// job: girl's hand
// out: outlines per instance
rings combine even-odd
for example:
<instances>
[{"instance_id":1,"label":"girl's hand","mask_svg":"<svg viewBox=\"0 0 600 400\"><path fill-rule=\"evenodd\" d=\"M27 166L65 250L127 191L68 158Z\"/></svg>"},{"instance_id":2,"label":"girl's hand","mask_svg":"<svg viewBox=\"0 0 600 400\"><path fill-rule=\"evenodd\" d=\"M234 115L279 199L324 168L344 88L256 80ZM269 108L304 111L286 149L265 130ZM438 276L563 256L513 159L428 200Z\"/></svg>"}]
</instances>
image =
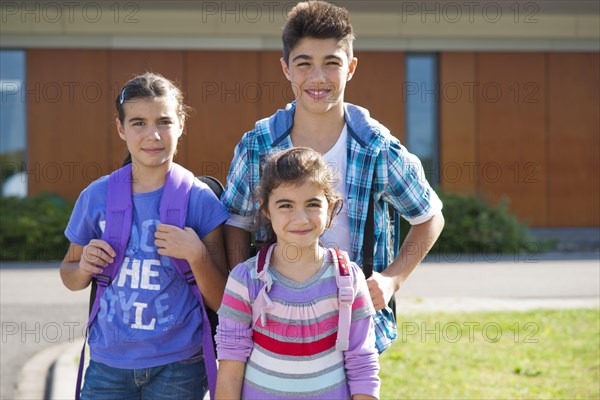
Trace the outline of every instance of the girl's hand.
<instances>
[{"instance_id":1,"label":"girl's hand","mask_svg":"<svg viewBox=\"0 0 600 400\"><path fill-rule=\"evenodd\" d=\"M113 262L116 254L109 244L105 241L97 239L92 239L83 249L79 263L79 270L89 275L102 273L104 267Z\"/></svg>"},{"instance_id":2,"label":"girl's hand","mask_svg":"<svg viewBox=\"0 0 600 400\"><path fill-rule=\"evenodd\" d=\"M195 260L200 259L204 254L205 246L193 229L188 227L181 229L175 226L166 224L159 224L156 230L154 243L158 248L158 253L161 255L187 260L190 264Z\"/></svg>"}]
</instances>

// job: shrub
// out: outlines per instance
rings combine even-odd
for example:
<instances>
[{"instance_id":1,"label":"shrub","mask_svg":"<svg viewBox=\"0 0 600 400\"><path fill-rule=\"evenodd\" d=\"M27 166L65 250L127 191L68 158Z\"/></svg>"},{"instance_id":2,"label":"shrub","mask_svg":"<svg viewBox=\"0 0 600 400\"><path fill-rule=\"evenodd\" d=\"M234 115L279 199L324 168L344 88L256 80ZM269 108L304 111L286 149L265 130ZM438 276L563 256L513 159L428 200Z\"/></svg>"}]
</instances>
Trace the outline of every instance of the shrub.
<instances>
[{"instance_id":1,"label":"shrub","mask_svg":"<svg viewBox=\"0 0 600 400\"><path fill-rule=\"evenodd\" d=\"M1 204L0 211L0 260L5 261L17 261L34 260L38 261L62 259L68 250L69 242L63 233L71 214L73 205L56 195L46 193L26 198L7 197L0 199Z\"/></svg>"},{"instance_id":2,"label":"shrub","mask_svg":"<svg viewBox=\"0 0 600 400\"><path fill-rule=\"evenodd\" d=\"M535 241L524 224L508 213L508 201L503 199L498 206L490 206L477 197L469 197L440 193L444 206L445 228L430 253L515 253L548 250L549 244ZM73 204L53 194L41 194L23 199L11 197L1 199L0 216L0 260L5 261L17 261L34 260L41 261L62 259L70 244L63 233L72 212ZM403 240L410 226L401 218L401 240Z\"/></svg>"},{"instance_id":3,"label":"shrub","mask_svg":"<svg viewBox=\"0 0 600 400\"><path fill-rule=\"evenodd\" d=\"M497 206L492 206L484 202L481 198L441 193L437 191L444 205L443 210L445 221L445 227L430 253L485 253L516 253L548 250L549 244L538 242L532 237L525 225L508 212L508 200L503 198ZM410 226L407 222L401 219L401 239L403 240Z\"/></svg>"}]
</instances>

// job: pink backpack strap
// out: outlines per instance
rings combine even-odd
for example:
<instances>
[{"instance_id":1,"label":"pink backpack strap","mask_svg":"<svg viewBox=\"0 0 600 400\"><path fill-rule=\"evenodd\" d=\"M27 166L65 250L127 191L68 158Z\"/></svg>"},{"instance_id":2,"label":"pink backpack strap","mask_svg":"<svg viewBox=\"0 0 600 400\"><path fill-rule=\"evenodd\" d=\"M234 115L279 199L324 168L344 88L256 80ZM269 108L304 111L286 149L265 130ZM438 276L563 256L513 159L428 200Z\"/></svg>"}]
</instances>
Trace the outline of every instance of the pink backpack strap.
<instances>
[{"instance_id":1,"label":"pink backpack strap","mask_svg":"<svg viewBox=\"0 0 600 400\"><path fill-rule=\"evenodd\" d=\"M256 298L252 304L252 322L253 326L257 324L260 317L261 325L263 326L267 325L266 314L274 305L268 295L268 291L270 290L273 283L271 275L268 274L268 267L275 244L268 246L263 246L258 253L256 257L256 264L257 278L264 284L258 293Z\"/></svg>"},{"instance_id":2,"label":"pink backpack strap","mask_svg":"<svg viewBox=\"0 0 600 400\"><path fill-rule=\"evenodd\" d=\"M336 267L336 281L338 288L339 311L338 328L338 332L336 342L336 350L341 351L346 351L349 347L349 334L351 322L352 306L354 299L354 292L352 276L350 272L346 255L340 249L331 249L334 263Z\"/></svg>"},{"instance_id":3,"label":"pink backpack strap","mask_svg":"<svg viewBox=\"0 0 600 400\"><path fill-rule=\"evenodd\" d=\"M349 334L351 322L352 305L354 300L354 294L353 281L348 264L347 256L342 251L338 250L330 249L335 266L336 274L336 283L338 287L339 314L338 325L338 331L336 343L336 350L341 351L346 351L349 346ZM266 314L274 305L268 295L268 293L273 283L271 276L268 273L268 267L275 244L268 247L262 247L256 257L256 264L257 278L264 283L252 305L252 316L253 326L258 324L259 319L262 326L267 325Z\"/></svg>"}]
</instances>

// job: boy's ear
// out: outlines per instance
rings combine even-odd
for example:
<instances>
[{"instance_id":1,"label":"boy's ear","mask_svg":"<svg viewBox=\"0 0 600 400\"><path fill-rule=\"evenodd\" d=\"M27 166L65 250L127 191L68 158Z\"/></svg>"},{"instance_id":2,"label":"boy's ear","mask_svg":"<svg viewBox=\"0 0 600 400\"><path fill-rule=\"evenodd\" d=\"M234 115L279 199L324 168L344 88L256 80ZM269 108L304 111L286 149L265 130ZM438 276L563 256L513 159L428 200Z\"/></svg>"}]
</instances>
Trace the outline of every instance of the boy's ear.
<instances>
[{"instance_id":1,"label":"boy's ear","mask_svg":"<svg viewBox=\"0 0 600 400\"><path fill-rule=\"evenodd\" d=\"M283 57L281 57L280 60L282 70L287 79L291 81L290 76L289 70L289 66L288 65Z\"/></svg>"},{"instance_id":2,"label":"boy's ear","mask_svg":"<svg viewBox=\"0 0 600 400\"><path fill-rule=\"evenodd\" d=\"M348 70L347 81L350 81L352 78L356 70L358 62L358 58L354 57L350 60Z\"/></svg>"},{"instance_id":3,"label":"boy's ear","mask_svg":"<svg viewBox=\"0 0 600 400\"><path fill-rule=\"evenodd\" d=\"M126 139L125 140L124 128L119 118L117 117L115 120L117 130L121 139L125 141Z\"/></svg>"}]
</instances>

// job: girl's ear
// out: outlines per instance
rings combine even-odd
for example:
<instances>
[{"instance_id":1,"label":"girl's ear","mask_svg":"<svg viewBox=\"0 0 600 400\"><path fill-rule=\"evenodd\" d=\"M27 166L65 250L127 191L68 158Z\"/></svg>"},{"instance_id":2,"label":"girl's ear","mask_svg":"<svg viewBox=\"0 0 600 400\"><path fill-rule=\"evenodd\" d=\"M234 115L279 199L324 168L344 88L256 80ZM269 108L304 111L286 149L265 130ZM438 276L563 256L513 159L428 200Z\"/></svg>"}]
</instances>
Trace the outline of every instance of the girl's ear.
<instances>
[{"instance_id":1,"label":"girl's ear","mask_svg":"<svg viewBox=\"0 0 600 400\"><path fill-rule=\"evenodd\" d=\"M333 218L333 211L334 205L332 202L328 201L327 214L327 218L324 230L326 230L330 228Z\"/></svg>"},{"instance_id":2,"label":"girl's ear","mask_svg":"<svg viewBox=\"0 0 600 400\"><path fill-rule=\"evenodd\" d=\"M126 140L124 132L124 128L119 118L118 117L115 119L116 127L116 128L121 139L125 141Z\"/></svg>"},{"instance_id":3,"label":"girl's ear","mask_svg":"<svg viewBox=\"0 0 600 400\"><path fill-rule=\"evenodd\" d=\"M263 203L262 199L260 200L259 201L259 208L264 217L270 220L270 215L266 206L265 208L262 207Z\"/></svg>"},{"instance_id":4,"label":"girl's ear","mask_svg":"<svg viewBox=\"0 0 600 400\"><path fill-rule=\"evenodd\" d=\"M336 200L338 201L329 202L328 207L327 215L328 215L327 221L325 229L329 229L331 227L334 217L340 212L343 205L343 200Z\"/></svg>"},{"instance_id":5,"label":"girl's ear","mask_svg":"<svg viewBox=\"0 0 600 400\"><path fill-rule=\"evenodd\" d=\"M180 125L178 138L182 138L181 137L184 131L185 125L185 115L180 115L179 118Z\"/></svg>"}]
</instances>

